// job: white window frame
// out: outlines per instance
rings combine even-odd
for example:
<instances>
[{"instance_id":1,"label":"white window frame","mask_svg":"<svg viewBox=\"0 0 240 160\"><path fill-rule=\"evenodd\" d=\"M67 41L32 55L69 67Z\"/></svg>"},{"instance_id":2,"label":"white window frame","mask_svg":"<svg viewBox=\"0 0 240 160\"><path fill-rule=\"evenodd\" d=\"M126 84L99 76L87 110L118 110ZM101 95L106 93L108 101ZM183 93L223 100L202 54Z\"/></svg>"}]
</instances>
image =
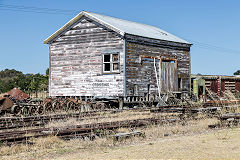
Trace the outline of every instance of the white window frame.
<instances>
[{"instance_id":1,"label":"white window frame","mask_svg":"<svg viewBox=\"0 0 240 160\"><path fill-rule=\"evenodd\" d=\"M115 73L119 73L120 71L120 56L119 52L115 52L117 53L106 53L102 54L102 70L103 74ZM114 62L113 63L112 56L115 54L119 55L118 56L118 61ZM110 71L105 71L105 65L103 65L107 63L110 63ZM110 55L110 62L105 62L104 59L105 54L106 55ZM113 65L114 63L118 63L118 70L113 70Z\"/></svg>"}]
</instances>

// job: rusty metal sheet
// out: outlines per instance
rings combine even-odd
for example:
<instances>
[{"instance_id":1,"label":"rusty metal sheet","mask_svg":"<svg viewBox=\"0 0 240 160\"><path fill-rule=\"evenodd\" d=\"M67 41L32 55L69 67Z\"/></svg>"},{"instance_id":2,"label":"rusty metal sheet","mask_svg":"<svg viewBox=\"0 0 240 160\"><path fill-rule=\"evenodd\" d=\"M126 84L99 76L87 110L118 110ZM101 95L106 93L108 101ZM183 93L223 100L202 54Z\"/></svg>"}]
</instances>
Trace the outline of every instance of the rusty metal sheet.
<instances>
[{"instance_id":1,"label":"rusty metal sheet","mask_svg":"<svg viewBox=\"0 0 240 160\"><path fill-rule=\"evenodd\" d=\"M30 98L28 94L25 93L19 89L15 88L14 88L8 92L6 93L8 93L10 97L20 101Z\"/></svg>"},{"instance_id":2,"label":"rusty metal sheet","mask_svg":"<svg viewBox=\"0 0 240 160\"><path fill-rule=\"evenodd\" d=\"M11 108L13 105L13 103L9 98L5 97L0 97L0 109L1 111L5 111L11 109Z\"/></svg>"}]
</instances>

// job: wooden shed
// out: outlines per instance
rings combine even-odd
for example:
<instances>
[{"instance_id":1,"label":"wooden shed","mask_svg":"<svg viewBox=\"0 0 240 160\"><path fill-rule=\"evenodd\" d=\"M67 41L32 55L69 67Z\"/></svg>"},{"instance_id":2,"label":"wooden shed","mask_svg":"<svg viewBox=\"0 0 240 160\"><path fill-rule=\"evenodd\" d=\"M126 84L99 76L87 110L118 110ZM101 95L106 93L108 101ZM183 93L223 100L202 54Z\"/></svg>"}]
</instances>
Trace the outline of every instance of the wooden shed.
<instances>
[{"instance_id":1,"label":"wooden shed","mask_svg":"<svg viewBox=\"0 0 240 160\"><path fill-rule=\"evenodd\" d=\"M120 19L89 12L83 11L44 41L45 44L49 44L50 77L49 84L49 92L51 97L71 96L84 97L88 96L93 97L144 97L150 95L155 95L164 94L168 92L184 92L189 93L191 84L190 75L191 71L190 58L190 50L191 44L171 34L156 27Z\"/></svg>"}]
</instances>

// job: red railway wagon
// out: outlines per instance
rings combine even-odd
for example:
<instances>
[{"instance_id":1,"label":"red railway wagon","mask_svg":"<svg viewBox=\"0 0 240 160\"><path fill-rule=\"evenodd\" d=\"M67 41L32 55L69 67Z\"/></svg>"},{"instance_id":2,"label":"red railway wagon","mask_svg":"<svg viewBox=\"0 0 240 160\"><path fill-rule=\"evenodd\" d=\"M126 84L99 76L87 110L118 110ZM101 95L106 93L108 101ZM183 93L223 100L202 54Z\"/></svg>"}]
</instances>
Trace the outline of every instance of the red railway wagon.
<instances>
[{"instance_id":1,"label":"red railway wagon","mask_svg":"<svg viewBox=\"0 0 240 160\"><path fill-rule=\"evenodd\" d=\"M205 80L205 84L206 88L207 88L213 92L219 94L217 95L221 97L223 96L225 91L231 91L232 93L237 95L240 96L240 77L238 76L231 76L213 75L192 75L192 78L201 78Z\"/></svg>"}]
</instances>

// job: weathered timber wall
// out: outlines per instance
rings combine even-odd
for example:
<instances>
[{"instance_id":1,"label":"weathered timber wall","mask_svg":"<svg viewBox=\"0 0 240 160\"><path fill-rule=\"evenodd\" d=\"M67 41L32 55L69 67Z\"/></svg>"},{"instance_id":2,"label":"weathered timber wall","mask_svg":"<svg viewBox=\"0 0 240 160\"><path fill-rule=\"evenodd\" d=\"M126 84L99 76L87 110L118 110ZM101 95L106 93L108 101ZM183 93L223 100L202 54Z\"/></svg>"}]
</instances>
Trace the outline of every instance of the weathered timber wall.
<instances>
[{"instance_id":1,"label":"weathered timber wall","mask_svg":"<svg viewBox=\"0 0 240 160\"><path fill-rule=\"evenodd\" d=\"M114 32L87 18L84 17L72 26L67 31L50 43L50 83L49 88L50 96L123 96L123 82L124 84L123 75L123 57L124 53L123 44L124 43L123 39ZM116 74L112 74L104 75L102 72L102 52L113 49L119 50L120 56L120 73Z\"/></svg>"},{"instance_id":2,"label":"weathered timber wall","mask_svg":"<svg viewBox=\"0 0 240 160\"><path fill-rule=\"evenodd\" d=\"M177 77L181 79L181 91L190 92L190 75L191 71L190 64L190 46L184 46L176 47L178 46L171 47L171 44L165 44L161 45L150 43L148 44L143 41L138 39L134 40L135 36L134 38L127 38L126 47L126 81L127 95L133 95L136 88L138 89L137 93L141 96L145 95L148 91L148 86L150 83L150 94L157 94L158 92L154 68L152 62L148 64L140 59L141 56L157 57L177 59ZM175 88L178 83L176 78L174 78L174 81L171 87ZM166 88L162 82L160 82L161 92ZM157 73L160 70L157 68ZM177 89L171 89L176 90Z\"/></svg>"}]
</instances>

